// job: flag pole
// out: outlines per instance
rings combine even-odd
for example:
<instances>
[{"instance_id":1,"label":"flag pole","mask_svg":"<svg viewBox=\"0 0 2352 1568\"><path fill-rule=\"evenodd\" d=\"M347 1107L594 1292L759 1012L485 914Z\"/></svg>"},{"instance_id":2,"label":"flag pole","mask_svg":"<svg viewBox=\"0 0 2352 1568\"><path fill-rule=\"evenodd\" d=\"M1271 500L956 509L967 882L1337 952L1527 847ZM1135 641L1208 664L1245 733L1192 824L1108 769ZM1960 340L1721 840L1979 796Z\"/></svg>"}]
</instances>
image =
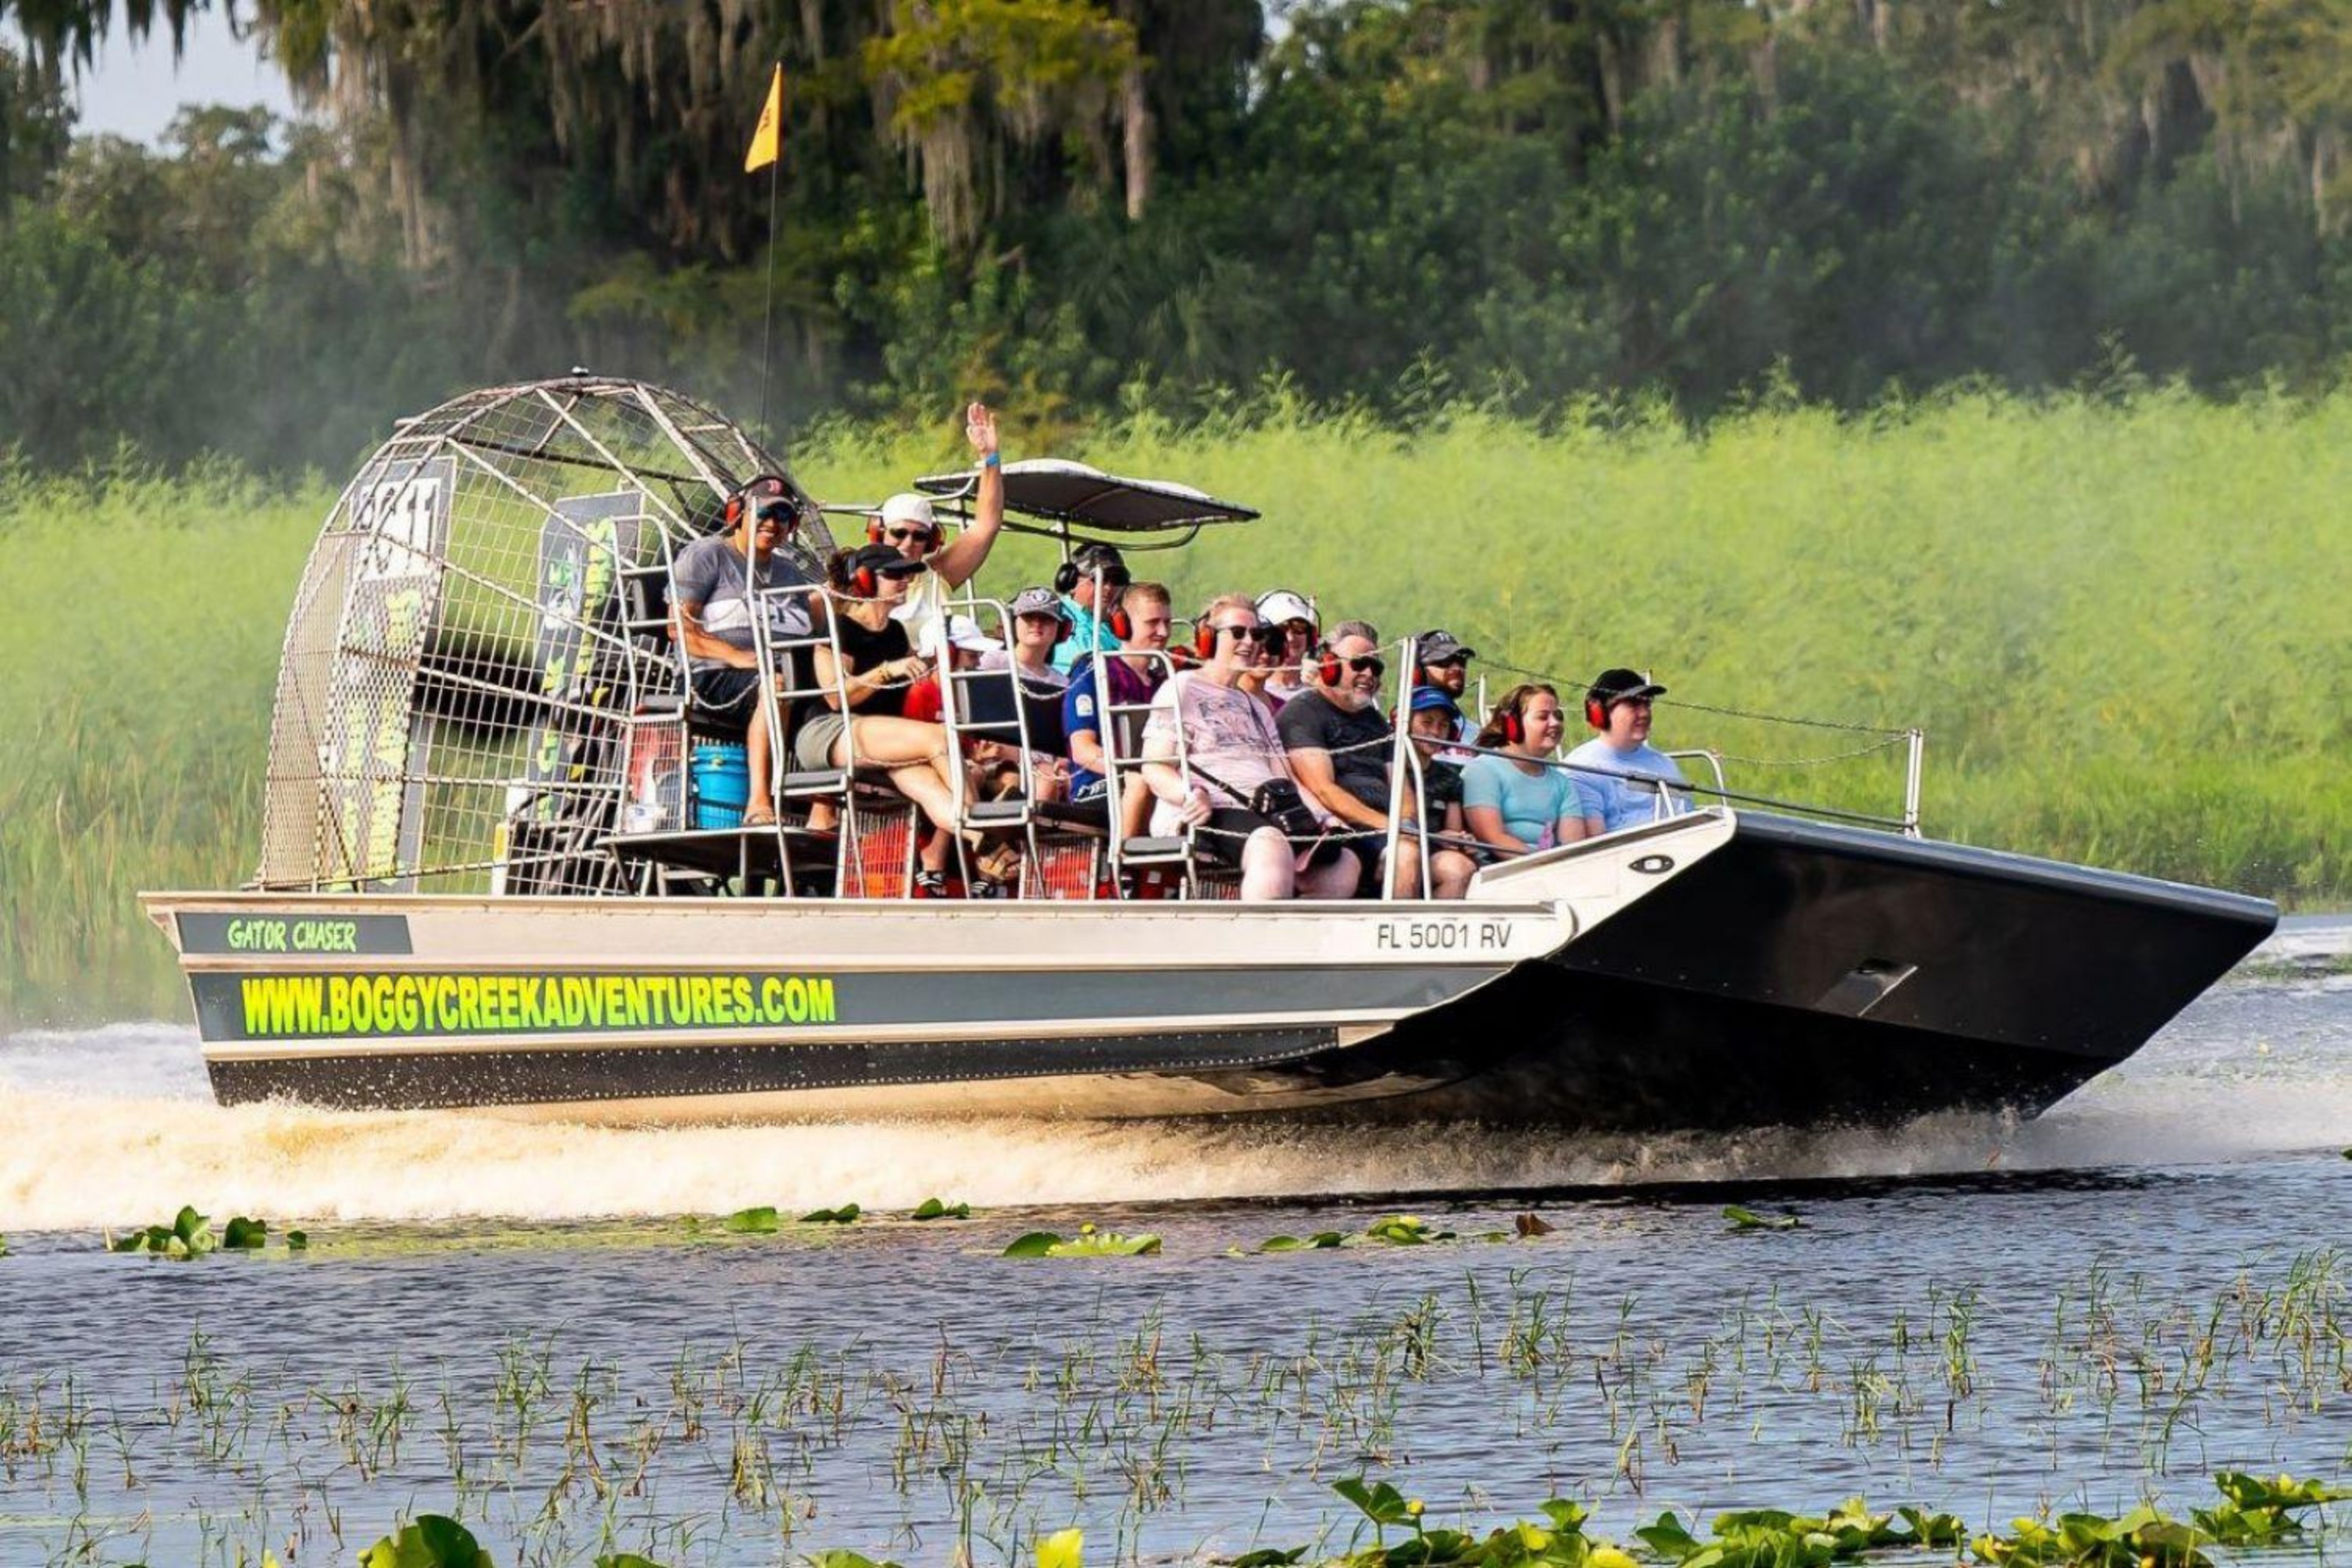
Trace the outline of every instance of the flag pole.
<instances>
[{"instance_id":1,"label":"flag pole","mask_svg":"<svg viewBox=\"0 0 2352 1568\"><path fill-rule=\"evenodd\" d=\"M767 419L770 378L776 262L777 213L780 167L781 108L779 104L777 133L779 143L776 156L769 164L767 254L761 343L760 382L759 426L772 451L776 436ZM781 57L775 63L776 80L781 80Z\"/></svg>"}]
</instances>

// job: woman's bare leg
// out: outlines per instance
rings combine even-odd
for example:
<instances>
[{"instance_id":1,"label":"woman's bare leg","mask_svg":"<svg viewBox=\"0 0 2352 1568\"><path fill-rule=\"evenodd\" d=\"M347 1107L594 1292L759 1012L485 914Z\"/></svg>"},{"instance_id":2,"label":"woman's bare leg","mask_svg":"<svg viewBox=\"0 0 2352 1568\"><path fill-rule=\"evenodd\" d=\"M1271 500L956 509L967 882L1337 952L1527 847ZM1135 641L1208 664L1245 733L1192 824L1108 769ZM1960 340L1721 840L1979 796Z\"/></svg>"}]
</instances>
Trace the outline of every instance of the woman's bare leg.
<instances>
[{"instance_id":1,"label":"woman's bare leg","mask_svg":"<svg viewBox=\"0 0 2352 1568\"><path fill-rule=\"evenodd\" d=\"M1362 864L1352 850L1344 851L1332 863L1298 873L1297 896L1315 899L1342 900L1352 898L1361 881Z\"/></svg>"},{"instance_id":2,"label":"woman's bare leg","mask_svg":"<svg viewBox=\"0 0 2352 1568\"><path fill-rule=\"evenodd\" d=\"M1288 839L1277 829L1269 826L1253 830L1243 845L1241 859L1241 899L1248 902L1279 902L1293 897L1297 886L1293 848Z\"/></svg>"}]
</instances>

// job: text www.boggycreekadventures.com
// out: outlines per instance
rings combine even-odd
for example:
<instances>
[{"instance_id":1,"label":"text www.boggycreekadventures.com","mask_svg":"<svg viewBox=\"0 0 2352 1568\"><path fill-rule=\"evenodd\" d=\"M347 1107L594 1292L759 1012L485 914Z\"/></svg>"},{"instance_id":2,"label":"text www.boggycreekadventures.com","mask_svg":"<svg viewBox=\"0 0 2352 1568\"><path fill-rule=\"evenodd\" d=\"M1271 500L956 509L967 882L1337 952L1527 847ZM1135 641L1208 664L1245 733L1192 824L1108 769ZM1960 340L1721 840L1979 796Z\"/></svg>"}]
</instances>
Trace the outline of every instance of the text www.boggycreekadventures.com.
<instances>
[{"instance_id":1,"label":"text www.boggycreekadventures.com","mask_svg":"<svg viewBox=\"0 0 2352 1568\"><path fill-rule=\"evenodd\" d=\"M244 1033L250 1038L329 1034L451 1035L560 1030L710 1028L836 1022L835 982L829 977L736 974L662 975L406 974L249 976L239 979Z\"/></svg>"}]
</instances>

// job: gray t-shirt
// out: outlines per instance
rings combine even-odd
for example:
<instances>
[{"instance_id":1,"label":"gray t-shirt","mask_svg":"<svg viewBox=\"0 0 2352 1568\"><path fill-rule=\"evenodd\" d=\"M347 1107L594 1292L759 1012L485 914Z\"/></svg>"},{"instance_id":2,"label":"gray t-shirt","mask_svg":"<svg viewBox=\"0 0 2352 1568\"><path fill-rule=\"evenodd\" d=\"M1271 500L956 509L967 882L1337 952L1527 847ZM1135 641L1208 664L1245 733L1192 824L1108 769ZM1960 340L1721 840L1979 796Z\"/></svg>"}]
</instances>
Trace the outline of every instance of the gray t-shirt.
<instances>
[{"instance_id":1,"label":"gray t-shirt","mask_svg":"<svg viewBox=\"0 0 2352 1568\"><path fill-rule=\"evenodd\" d=\"M673 604L700 604L699 619L705 630L720 641L747 651L755 647L752 592L804 585L810 581L798 565L780 552L772 553L747 579L746 559L729 534L700 538L677 555L672 569ZM808 596L796 595L765 600L771 639L806 638L811 634ZM690 661L697 669L718 666L719 660L698 657Z\"/></svg>"}]
</instances>

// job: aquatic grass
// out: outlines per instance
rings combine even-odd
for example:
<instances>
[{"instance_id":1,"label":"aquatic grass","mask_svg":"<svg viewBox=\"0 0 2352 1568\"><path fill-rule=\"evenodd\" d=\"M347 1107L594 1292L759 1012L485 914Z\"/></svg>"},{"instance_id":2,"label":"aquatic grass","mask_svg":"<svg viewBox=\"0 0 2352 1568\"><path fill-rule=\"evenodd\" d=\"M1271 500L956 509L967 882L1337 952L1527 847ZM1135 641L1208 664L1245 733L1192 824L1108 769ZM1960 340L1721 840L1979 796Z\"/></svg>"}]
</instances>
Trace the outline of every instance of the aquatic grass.
<instances>
[{"instance_id":1,"label":"aquatic grass","mask_svg":"<svg viewBox=\"0 0 2352 1568\"><path fill-rule=\"evenodd\" d=\"M2352 898L2352 674L2338 656L2352 570L2336 512L2352 472L2352 390L2303 402L2254 396L2224 406L2159 388L2121 397L2018 398L1964 389L1859 416L1768 402L1692 429L1663 415L1577 412L1535 425L1469 408L1441 410L1408 435L1274 399L1188 428L1140 416L1062 452L1129 472L1176 477L1265 509L1263 523L1208 531L1183 554L1138 558L1139 571L1172 577L1181 613L1216 588L1293 584L1393 635L1444 623L1478 647L1491 691L1515 666L1579 679L1611 662L1651 666L1672 689L1658 720L1664 742L1723 750L1735 789L1886 811L1900 799L1895 751L1824 761L1869 738L1759 723L1714 708L1928 728L1927 825L1937 835L2326 905ZM186 1003L163 943L135 914L137 888L235 886L258 858L259 794L275 661L301 562L334 493L324 479L270 486L216 465L172 479L127 465L72 477L0 473L0 527L15 610L0 630L0 1024L181 1014ZM802 478L828 497L881 495L953 457L940 434L832 425L794 455ZM1008 537L980 585L1000 596L1048 570L1043 541Z\"/></svg>"}]
</instances>

